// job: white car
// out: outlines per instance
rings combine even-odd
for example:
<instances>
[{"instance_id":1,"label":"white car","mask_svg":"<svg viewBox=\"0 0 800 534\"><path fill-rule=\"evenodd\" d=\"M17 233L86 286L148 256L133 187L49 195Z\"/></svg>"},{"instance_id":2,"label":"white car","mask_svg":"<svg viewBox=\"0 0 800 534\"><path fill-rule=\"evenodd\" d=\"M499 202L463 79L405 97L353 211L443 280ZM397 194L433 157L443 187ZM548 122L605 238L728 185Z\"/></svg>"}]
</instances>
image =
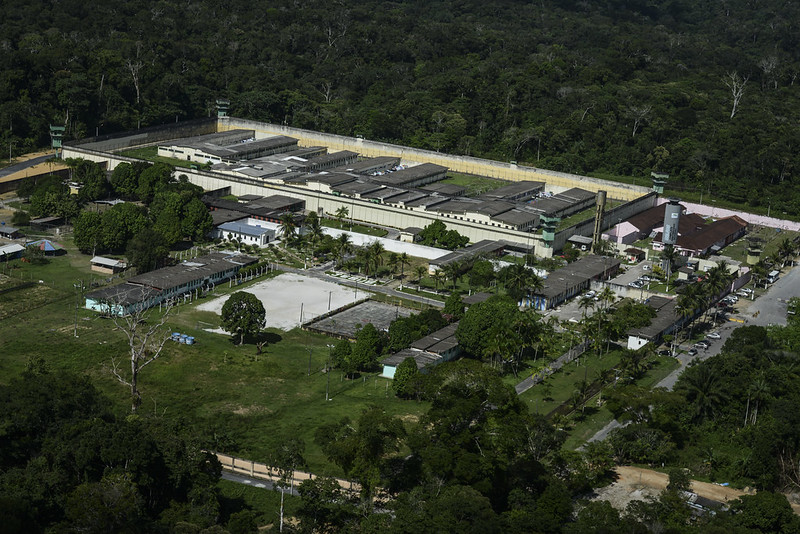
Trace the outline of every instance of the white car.
<instances>
[{"instance_id":1,"label":"white car","mask_svg":"<svg viewBox=\"0 0 800 534\"><path fill-rule=\"evenodd\" d=\"M721 339L721 335L719 333L715 332L709 332L706 337L710 339L717 340Z\"/></svg>"}]
</instances>

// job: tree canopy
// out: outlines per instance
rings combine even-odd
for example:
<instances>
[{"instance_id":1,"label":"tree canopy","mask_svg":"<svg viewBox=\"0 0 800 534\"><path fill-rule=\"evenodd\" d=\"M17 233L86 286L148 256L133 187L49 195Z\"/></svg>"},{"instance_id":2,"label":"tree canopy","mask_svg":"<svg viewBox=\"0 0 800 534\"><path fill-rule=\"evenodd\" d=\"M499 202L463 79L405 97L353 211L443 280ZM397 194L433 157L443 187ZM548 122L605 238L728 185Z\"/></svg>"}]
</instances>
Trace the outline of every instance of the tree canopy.
<instances>
[{"instance_id":1,"label":"tree canopy","mask_svg":"<svg viewBox=\"0 0 800 534\"><path fill-rule=\"evenodd\" d=\"M237 291L230 296L223 305L221 312L222 328L234 335L239 337L239 344L244 343L244 339L246 335L254 336L266 325L266 313L263 304L254 294L241 291Z\"/></svg>"}]
</instances>

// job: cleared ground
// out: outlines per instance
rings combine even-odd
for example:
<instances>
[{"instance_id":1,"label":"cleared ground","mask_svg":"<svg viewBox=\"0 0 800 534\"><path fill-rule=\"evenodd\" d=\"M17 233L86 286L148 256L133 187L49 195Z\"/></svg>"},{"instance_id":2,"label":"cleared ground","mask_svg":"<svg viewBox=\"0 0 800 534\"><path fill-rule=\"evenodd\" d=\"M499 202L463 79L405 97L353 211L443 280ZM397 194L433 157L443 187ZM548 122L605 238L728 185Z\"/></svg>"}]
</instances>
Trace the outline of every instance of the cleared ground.
<instances>
[{"instance_id":1,"label":"cleared ground","mask_svg":"<svg viewBox=\"0 0 800 534\"><path fill-rule=\"evenodd\" d=\"M267 319L267 327L289 330L320 315L355 302L358 298L352 289L328 282L291 273L287 273L274 278L248 287L245 291L256 295L265 307ZM223 296L197 306L199 311L209 311L219 314L228 296ZM360 299L366 295L362 289Z\"/></svg>"},{"instance_id":2,"label":"cleared ground","mask_svg":"<svg viewBox=\"0 0 800 534\"><path fill-rule=\"evenodd\" d=\"M313 329L324 333L354 338L357 329L371 322L378 331L388 329L392 321L399 317L409 317L414 311L390 304L372 301L366 301L313 324Z\"/></svg>"}]
</instances>

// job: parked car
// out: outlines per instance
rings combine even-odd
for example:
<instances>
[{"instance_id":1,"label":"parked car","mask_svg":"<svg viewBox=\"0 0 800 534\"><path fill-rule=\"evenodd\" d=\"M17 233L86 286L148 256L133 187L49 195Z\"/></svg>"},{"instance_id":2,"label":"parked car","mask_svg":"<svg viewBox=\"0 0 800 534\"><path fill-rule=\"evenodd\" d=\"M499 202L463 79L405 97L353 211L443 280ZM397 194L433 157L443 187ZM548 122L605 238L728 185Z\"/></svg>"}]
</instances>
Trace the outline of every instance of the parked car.
<instances>
[{"instance_id":1,"label":"parked car","mask_svg":"<svg viewBox=\"0 0 800 534\"><path fill-rule=\"evenodd\" d=\"M710 344L706 341L701 341L694 344L693 347L696 348L705 350L709 348Z\"/></svg>"},{"instance_id":2,"label":"parked car","mask_svg":"<svg viewBox=\"0 0 800 534\"><path fill-rule=\"evenodd\" d=\"M747 293L741 290L740 290L736 292L736 295L742 297L748 297L749 295L749 293Z\"/></svg>"},{"instance_id":3,"label":"parked car","mask_svg":"<svg viewBox=\"0 0 800 534\"><path fill-rule=\"evenodd\" d=\"M708 339L717 340L721 339L721 335L717 332L711 332L707 334Z\"/></svg>"},{"instance_id":4,"label":"parked car","mask_svg":"<svg viewBox=\"0 0 800 534\"><path fill-rule=\"evenodd\" d=\"M671 353L669 349L662 349L658 351L658 355L661 356L670 356L671 354Z\"/></svg>"},{"instance_id":5,"label":"parked car","mask_svg":"<svg viewBox=\"0 0 800 534\"><path fill-rule=\"evenodd\" d=\"M650 276L648 275L644 275L639 278L639 280L640 280L648 282L653 280L654 279Z\"/></svg>"},{"instance_id":6,"label":"parked car","mask_svg":"<svg viewBox=\"0 0 800 534\"><path fill-rule=\"evenodd\" d=\"M693 348L692 348L687 351L687 352L689 356L694 356L698 354L698 353L697 349Z\"/></svg>"},{"instance_id":7,"label":"parked car","mask_svg":"<svg viewBox=\"0 0 800 534\"><path fill-rule=\"evenodd\" d=\"M595 296L596 294L596 292L592 290L589 290L585 295L586 298L591 298Z\"/></svg>"}]
</instances>

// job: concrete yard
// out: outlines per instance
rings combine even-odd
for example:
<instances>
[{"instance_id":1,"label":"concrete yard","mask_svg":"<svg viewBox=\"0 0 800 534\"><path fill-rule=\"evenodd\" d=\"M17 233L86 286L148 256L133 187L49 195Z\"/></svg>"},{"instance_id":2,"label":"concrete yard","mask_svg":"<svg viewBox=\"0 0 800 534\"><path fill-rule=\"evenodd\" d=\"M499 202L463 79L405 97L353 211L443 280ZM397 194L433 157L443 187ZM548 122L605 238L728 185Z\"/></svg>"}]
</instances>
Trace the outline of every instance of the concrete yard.
<instances>
[{"instance_id":1,"label":"concrete yard","mask_svg":"<svg viewBox=\"0 0 800 534\"><path fill-rule=\"evenodd\" d=\"M365 297L366 293L359 289L357 297L353 289L317 279L290 273L286 273L279 276L248 287L242 290L257 296L265 306L267 327L289 330L300 325L302 307L302 322L306 322L318 316L347 305ZM203 311L211 311L219 314L228 296L223 296L198 305L197 309ZM215 329L219 332L223 333L222 329Z\"/></svg>"},{"instance_id":2,"label":"concrete yard","mask_svg":"<svg viewBox=\"0 0 800 534\"><path fill-rule=\"evenodd\" d=\"M362 327L368 323L372 323L378 331L387 329L393 320L399 317L408 317L414 312L409 309L381 302L368 301L347 309L313 324L311 328L318 331L339 336L354 338L358 327Z\"/></svg>"}]
</instances>

